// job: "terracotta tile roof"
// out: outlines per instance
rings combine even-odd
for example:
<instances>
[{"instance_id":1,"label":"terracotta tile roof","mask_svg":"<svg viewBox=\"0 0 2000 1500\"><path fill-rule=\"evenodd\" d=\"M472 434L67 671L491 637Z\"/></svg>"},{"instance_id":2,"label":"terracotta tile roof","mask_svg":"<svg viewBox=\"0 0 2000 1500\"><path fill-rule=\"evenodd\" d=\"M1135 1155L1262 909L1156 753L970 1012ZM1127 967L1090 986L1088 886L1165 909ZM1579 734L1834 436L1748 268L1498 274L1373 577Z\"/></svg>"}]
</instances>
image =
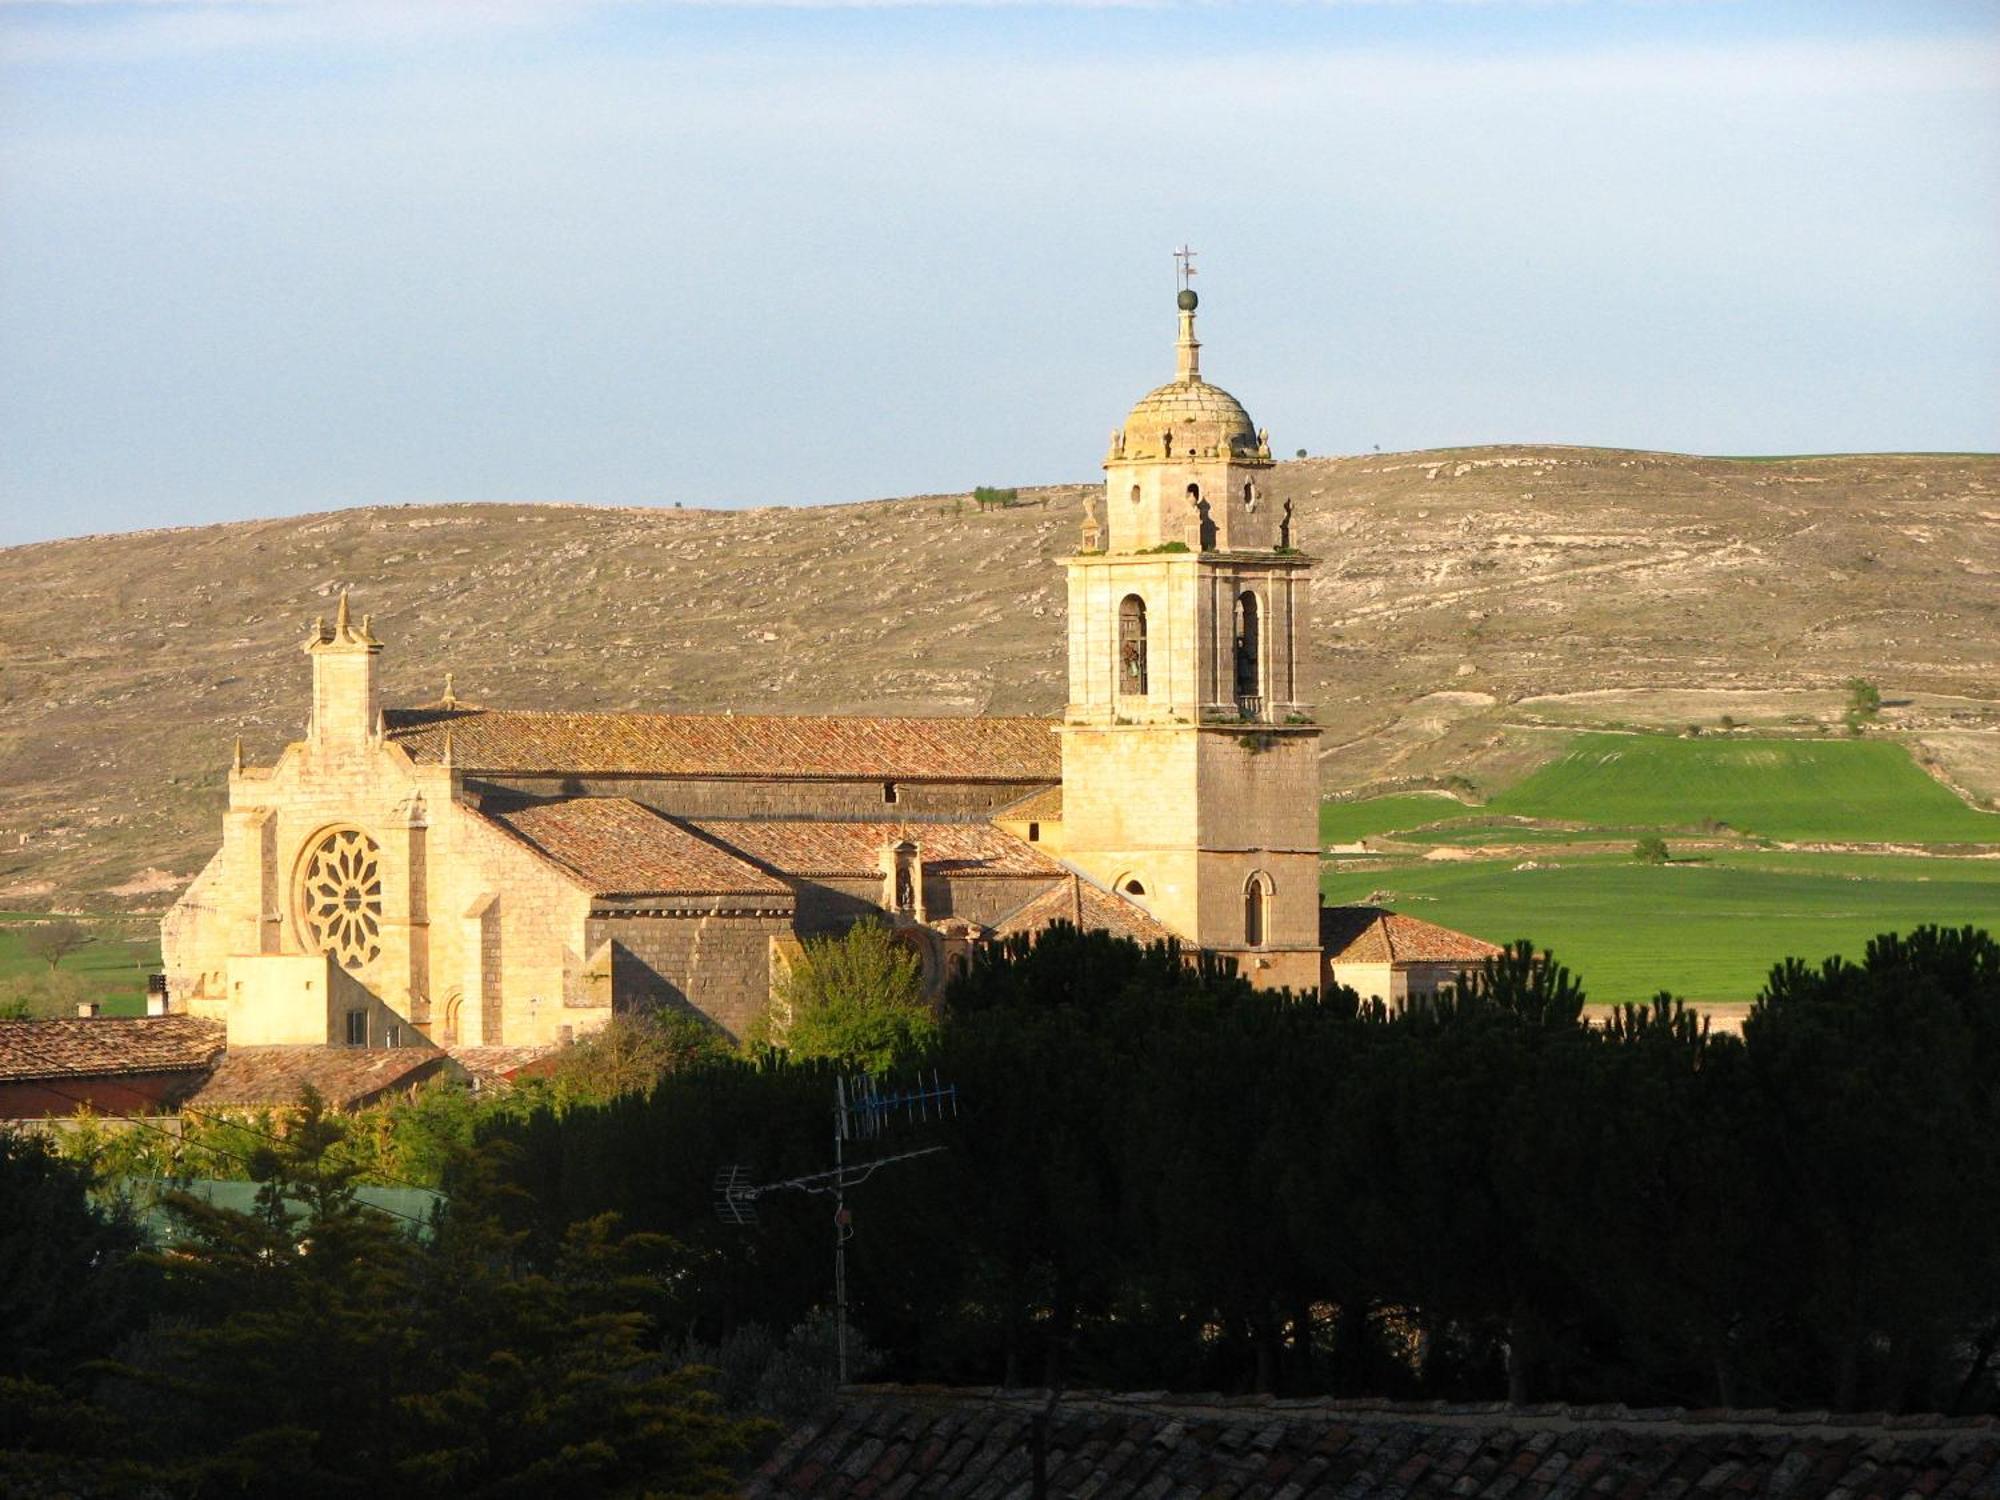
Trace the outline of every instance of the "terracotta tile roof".
<instances>
[{"instance_id":1,"label":"terracotta tile roof","mask_svg":"<svg viewBox=\"0 0 2000 1500\"><path fill-rule=\"evenodd\" d=\"M449 731L453 764L474 772L614 775L1053 781L1060 779L1060 752L1053 721L1033 718L672 715L633 713L554 713L460 708L387 709L384 715L386 735L421 763L440 764Z\"/></svg>"},{"instance_id":2,"label":"terracotta tile roof","mask_svg":"<svg viewBox=\"0 0 2000 1500\"><path fill-rule=\"evenodd\" d=\"M1040 931L1055 921L1066 921L1086 932L1102 930L1147 946L1177 938L1177 934L1132 902L1070 872L1059 883L1035 897L993 927L996 938Z\"/></svg>"},{"instance_id":3,"label":"terracotta tile roof","mask_svg":"<svg viewBox=\"0 0 2000 1500\"><path fill-rule=\"evenodd\" d=\"M565 869L594 895L723 894L789 895L789 888L745 861L703 839L676 822L628 798L580 797L506 807L488 804L482 814Z\"/></svg>"},{"instance_id":4,"label":"terracotta tile roof","mask_svg":"<svg viewBox=\"0 0 2000 1500\"><path fill-rule=\"evenodd\" d=\"M1860 1417L1850 1421L1821 1413L1632 1411L1620 1406L1588 1408L1420 1405L1387 1402L1071 1394L1064 1396L1050 1424L1046 1458L1048 1494L1106 1500L1229 1495L1237 1500L1331 1500L1335 1496L1388 1495L1417 1500L1464 1496L1535 1500L1584 1494L1612 1496L1959 1496L2000 1494L2000 1418ZM858 1386L839 1393L831 1408L784 1442L743 1489L749 1500L781 1496L1008 1496L1028 1494L1040 1393Z\"/></svg>"},{"instance_id":5,"label":"terracotta tile roof","mask_svg":"<svg viewBox=\"0 0 2000 1500\"><path fill-rule=\"evenodd\" d=\"M1061 867L1033 846L986 823L933 823L728 819L689 820L691 826L770 869L801 879L879 876L881 849L906 837L919 845L926 870L955 877L1059 875Z\"/></svg>"},{"instance_id":6,"label":"terracotta tile roof","mask_svg":"<svg viewBox=\"0 0 2000 1500\"><path fill-rule=\"evenodd\" d=\"M561 1049L561 1043L535 1046L454 1046L446 1049L448 1055L480 1088L506 1087L524 1068Z\"/></svg>"},{"instance_id":7,"label":"terracotta tile roof","mask_svg":"<svg viewBox=\"0 0 2000 1500\"><path fill-rule=\"evenodd\" d=\"M1498 946L1439 925L1372 906L1331 906L1321 909L1321 948L1331 963L1460 963L1474 965L1502 951Z\"/></svg>"},{"instance_id":8,"label":"terracotta tile roof","mask_svg":"<svg viewBox=\"0 0 2000 1500\"><path fill-rule=\"evenodd\" d=\"M223 1050L225 1032L222 1023L183 1015L137 1018L0 1020L0 1081L55 1080L67 1077L104 1077L162 1072L206 1070Z\"/></svg>"},{"instance_id":9,"label":"terracotta tile roof","mask_svg":"<svg viewBox=\"0 0 2000 1500\"><path fill-rule=\"evenodd\" d=\"M268 1045L230 1048L207 1081L187 1101L197 1108L288 1108L296 1104L301 1088L310 1082L335 1109L358 1109L391 1090L413 1086L442 1068L447 1054L430 1046L364 1049L321 1045Z\"/></svg>"},{"instance_id":10,"label":"terracotta tile roof","mask_svg":"<svg viewBox=\"0 0 2000 1500\"><path fill-rule=\"evenodd\" d=\"M1062 818L1064 798L1062 785L1058 784L1035 791L1002 809L996 816L1012 820L1024 820L1048 822L1059 822Z\"/></svg>"}]
</instances>

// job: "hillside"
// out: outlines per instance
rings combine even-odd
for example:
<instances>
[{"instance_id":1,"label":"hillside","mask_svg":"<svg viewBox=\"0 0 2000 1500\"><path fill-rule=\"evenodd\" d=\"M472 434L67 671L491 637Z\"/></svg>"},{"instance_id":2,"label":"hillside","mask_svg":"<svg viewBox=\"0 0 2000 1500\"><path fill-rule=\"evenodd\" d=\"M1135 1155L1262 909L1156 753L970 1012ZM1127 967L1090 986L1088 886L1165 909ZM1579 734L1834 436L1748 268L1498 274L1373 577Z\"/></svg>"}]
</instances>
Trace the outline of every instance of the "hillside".
<instances>
[{"instance_id":1,"label":"hillside","mask_svg":"<svg viewBox=\"0 0 2000 1500\"><path fill-rule=\"evenodd\" d=\"M1021 508L991 512L939 495L824 508L720 511L517 505L409 506L61 541L0 550L0 903L158 906L213 848L232 737L266 759L302 726L307 670L297 643L343 584L376 619L389 702L434 698L451 670L460 696L489 704L589 708L1054 712L1062 702L1063 585L1054 561L1074 543L1084 486L1024 492ZM1270 488L1298 501L1300 542L1323 561L1312 595L1330 789L1461 774L1503 778L1551 753L1557 725L1734 718L1778 724L1837 717L1841 681L1865 674L1892 699L1885 726L1925 739L1948 777L1986 796L2000 790L2000 457L1883 455L1748 461L1559 447L1500 447L1286 462Z\"/></svg>"}]
</instances>

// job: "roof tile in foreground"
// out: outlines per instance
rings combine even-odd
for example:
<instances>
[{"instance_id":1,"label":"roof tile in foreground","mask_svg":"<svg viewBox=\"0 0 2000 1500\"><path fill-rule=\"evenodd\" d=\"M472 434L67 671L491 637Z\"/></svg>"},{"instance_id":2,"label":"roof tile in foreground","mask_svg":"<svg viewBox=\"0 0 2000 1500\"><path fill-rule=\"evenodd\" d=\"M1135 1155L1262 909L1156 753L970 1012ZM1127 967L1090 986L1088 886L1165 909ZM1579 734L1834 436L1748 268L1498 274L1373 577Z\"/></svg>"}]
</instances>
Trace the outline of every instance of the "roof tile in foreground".
<instances>
[{"instance_id":1,"label":"roof tile in foreground","mask_svg":"<svg viewBox=\"0 0 2000 1500\"><path fill-rule=\"evenodd\" d=\"M183 1015L137 1018L54 1019L0 1019L0 1082L206 1070L223 1050L225 1030L220 1022Z\"/></svg>"},{"instance_id":2,"label":"roof tile in foreground","mask_svg":"<svg viewBox=\"0 0 2000 1500\"><path fill-rule=\"evenodd\" d=\"M1241 1500L1329 1500L1336 1496L1391 1494L1413 1500L1492 1496L1531 1500L1577 1495L1905 1496L2000 1496L2000 1419L1834 1417L1821 1413L1630 1411L1622 1407L1463 1405L1081 1392L1062 1396L1049 1423L1046 1462L1050 1494L1120 1500L1169 1495L1229 1495ZM794 1432L749 1481L745 1496L1028 1495L1037 1418L1047 1407L1046 1392L887 1386L847 1388L820 1417Z\"/></svg>"},{"instance_id":3,"label":"roof tile in foreground","mask_svg":"<svg viewBox=\"0 0 2000 1500\"><path fill-rule=\"evenodd\" d=\"M1442 926L1373 906L1328 906L1321 910L1321 945L1329 963L1457 963L1475 965L1503 951L1497 945Z\"/></svg>"},{"instance_id":4,"label":"roof tile in foreground","mask_svg":"<svg viewBox=\"0 0 2000 1500\"><path fill-rule=\"evenodd\" d=\"M482 807L483 815L572 874L594 896L637 896L661 894L789 896L789 887L745 861L694 834L680 824L630 799L614 797L579 797L505 807Z\"/></svg>"},{"instance_id":5,"label":"roof tile in foreground","mask_svg":"<svg viewBox=\"0 0 2000 1500\"><path fill-rule=\"evenodd\" d=\"M1060 751L1052 720L1034 718L691 715L538 712L433 706L385 710L385 734L421 764L442 764L449 735L452 763L463 770L493 774L550 774L770 778L949 780L1049 782L1060 780Z\"/></svg>"}]
</instances>

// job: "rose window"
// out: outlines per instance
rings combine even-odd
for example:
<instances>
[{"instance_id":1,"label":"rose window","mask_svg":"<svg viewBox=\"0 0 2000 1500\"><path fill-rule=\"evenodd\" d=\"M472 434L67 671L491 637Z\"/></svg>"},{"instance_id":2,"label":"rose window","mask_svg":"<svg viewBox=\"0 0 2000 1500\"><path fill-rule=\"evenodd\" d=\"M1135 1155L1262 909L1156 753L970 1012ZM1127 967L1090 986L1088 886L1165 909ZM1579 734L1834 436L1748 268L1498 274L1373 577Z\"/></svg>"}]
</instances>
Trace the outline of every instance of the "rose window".
<instances>
[{"instance_id":1,"label":"rose window","mask_svg":"<svg viewBox=\"0 0 2000 1500\"><path fill-rule=\"evenodd\" d=\"M383 906L378 845L358 830L340 829L322 835L309 847L300 879L300 908L310 947L333 954L344 968L356 972L380 955L380 929Z\"/></svg>"}]
</instances>

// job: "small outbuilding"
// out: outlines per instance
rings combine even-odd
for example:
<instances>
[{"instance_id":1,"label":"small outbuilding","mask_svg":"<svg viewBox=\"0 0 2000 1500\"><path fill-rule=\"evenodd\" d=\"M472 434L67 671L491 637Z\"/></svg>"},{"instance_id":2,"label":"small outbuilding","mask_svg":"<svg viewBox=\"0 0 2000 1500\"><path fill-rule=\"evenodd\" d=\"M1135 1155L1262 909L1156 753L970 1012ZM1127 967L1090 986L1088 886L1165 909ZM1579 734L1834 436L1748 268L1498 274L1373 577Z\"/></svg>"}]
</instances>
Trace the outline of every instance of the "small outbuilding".
<instances>
[{"instance_id":1,"label":"small outbuilding","mask_svg":"<svg viewBox=\"0 0 2000 1500\"><path fill-rule=\"evenodd\" d=\"M1342 984L1365 999L1377 999L1393 1005L1428 998L1455 984L1459 976L1502 952L1501 947L1476 937L1378 906L1326 906L1321 912L1323 987Z\"/></svg>"},{"instance_id":2,"label":"small outbuilding","mask_svg":"<svg viewBox=\"0 0 2000 1500\"><path fill-rule=\"evenodd\" d=\"M84 1108L107 1117L169 1113L201 1085L224 1050L225 1030L221 1022L185 1015L151 1017L0 1020L0 1119L17 1120L69 1116Z\"/></svg>"}]
</instances>

